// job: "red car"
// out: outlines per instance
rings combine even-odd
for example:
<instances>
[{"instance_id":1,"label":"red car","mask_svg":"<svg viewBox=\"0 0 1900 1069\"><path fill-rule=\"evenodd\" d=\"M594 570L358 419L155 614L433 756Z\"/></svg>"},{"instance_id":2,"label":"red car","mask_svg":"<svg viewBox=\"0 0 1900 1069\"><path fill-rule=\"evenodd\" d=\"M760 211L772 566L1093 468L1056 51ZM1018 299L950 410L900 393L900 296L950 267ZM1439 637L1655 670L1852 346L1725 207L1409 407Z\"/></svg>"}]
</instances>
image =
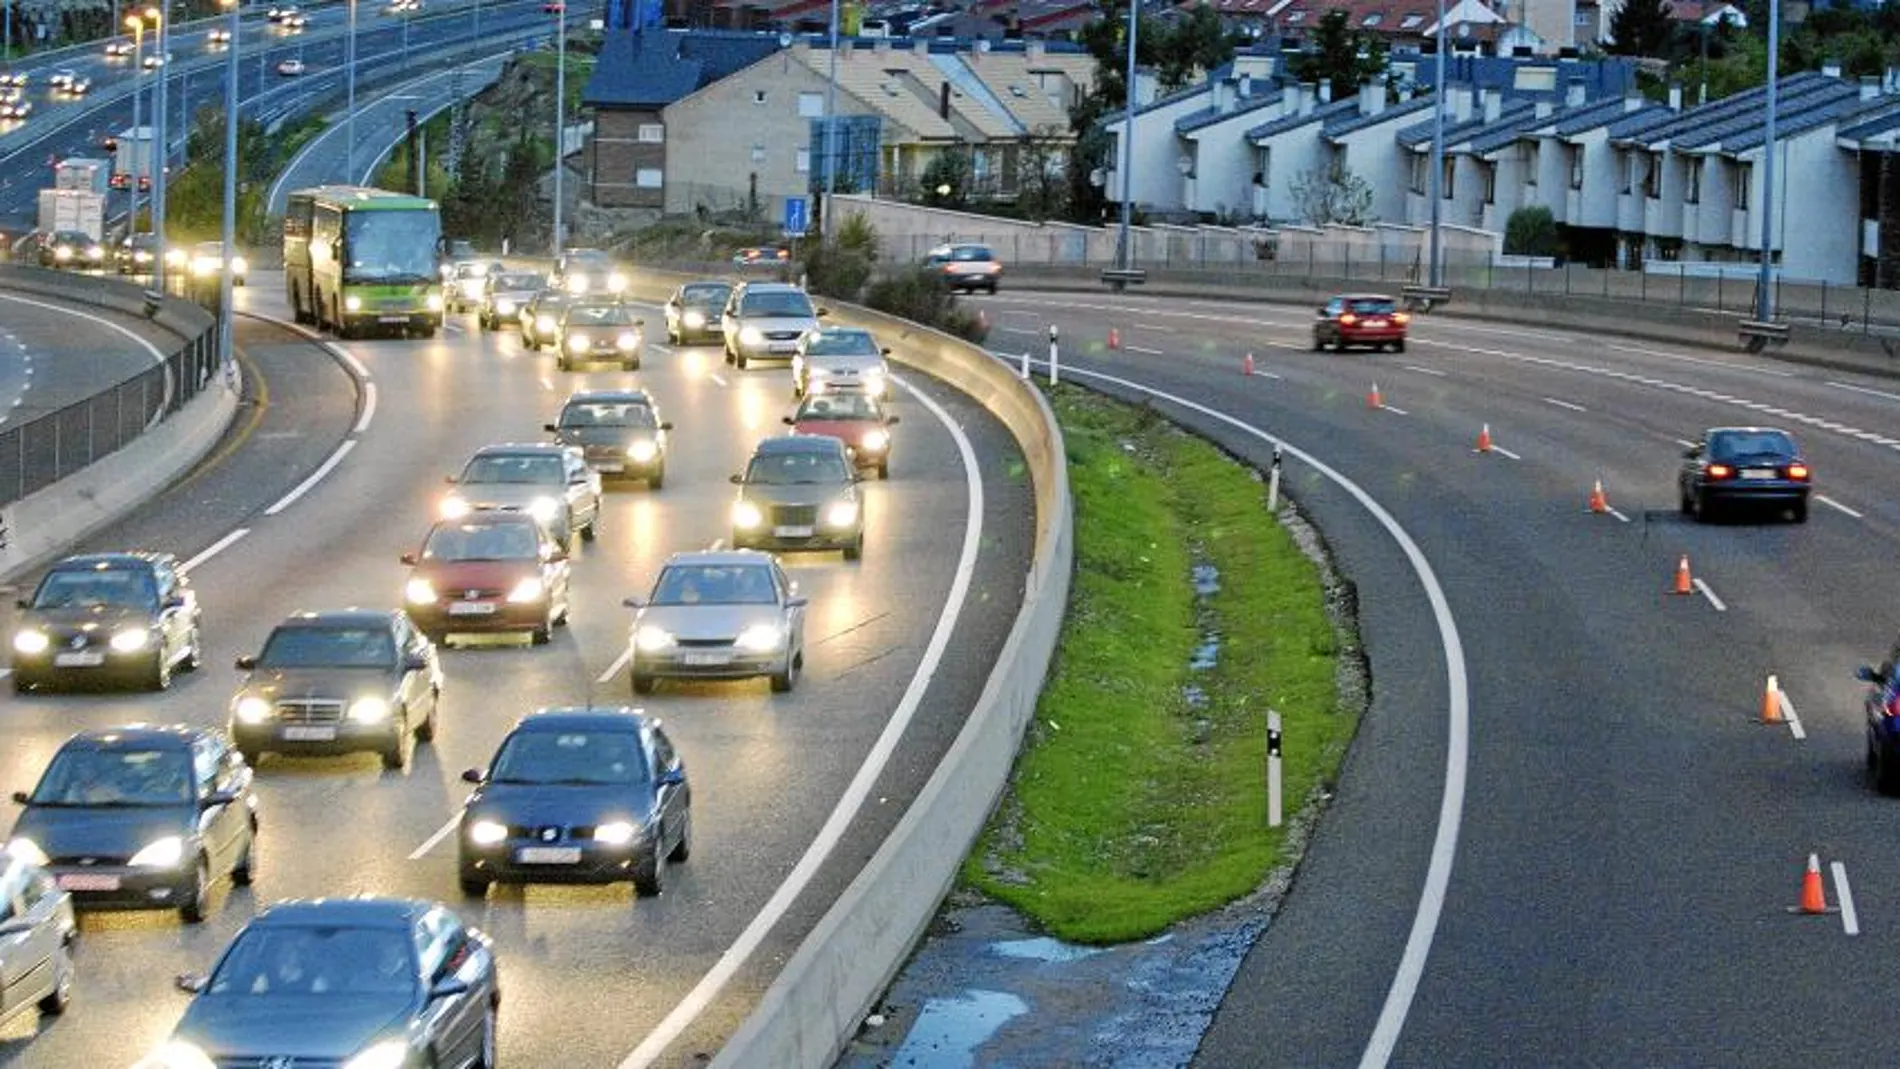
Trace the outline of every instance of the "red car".
<instances>
[{"instance_id":1,"label":"red car","mask_svg":"<svg viewBox=\"0 0 1900 1069\"><path fill-rule=\"evenodd\" d=\"M888 428L900 422L897 416L888 414L873 396L858 390L840 390L808 395L793 415L783 418L795 434L832 437L840 440L858 469L875 469L880 479L887 478L893 439Z\"/></svg>"},{"instance_id":2,"label":"red car","mask_svg":"<svg viewBox=\"0 0 1900 1069\"><path fill-rule=\"evenodd\" d=\"M1364 346L1376 349L1389 347L1396 352L1404 352L1410 315L1399 310L1393 297L1373 294L1349 294L1335 297L1319 310L1313 329L1313 351L1324 351L1328 345L1341 352L1352 346Z\"/></svg>"},{"instance_id":3,"label":"red car","mask_svg":"<svg viewBox=\"0 0 1900 1069\"><path fill-rule=\"evenodd\" d=\"M403 554L402 562L413 567L404 592L405 607L418 627L443 646L450 634L528 631L533 644L547 644L553 627L566 622L570 608L570 568L568 556L544 526L526 513L480 512L457 519L444 519L433 526L418 553Z\"/></svg>"}]
</instances>

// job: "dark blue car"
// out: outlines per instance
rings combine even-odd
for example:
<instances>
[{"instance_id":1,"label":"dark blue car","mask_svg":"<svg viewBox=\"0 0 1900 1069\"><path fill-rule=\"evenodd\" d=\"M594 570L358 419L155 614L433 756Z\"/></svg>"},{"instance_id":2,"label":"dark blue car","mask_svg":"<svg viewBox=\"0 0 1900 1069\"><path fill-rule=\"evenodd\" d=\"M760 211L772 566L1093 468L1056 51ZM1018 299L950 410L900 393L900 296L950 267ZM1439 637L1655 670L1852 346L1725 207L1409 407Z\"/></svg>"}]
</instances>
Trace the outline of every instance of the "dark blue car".
<instances>
[{"instance_id":1,"label":"dark blue car","mask_svg":"<svg viewBox=\"0 0 1900 1069\"><path fill-rule=\"evenodd\" d=\"M1857 670L1856 677L1869 684L1864 697L1867 747L1866 760L1869 773L1880 792L1890 794L1900 793L1900 674L1895 671L1900 661L1900 641L1896 643L1885 661L1877 668L1864 665Z\"/></svg>"},{"instance_id":2,"label":"dark blue car","mask_svg":"<svg viewBox=\"0 0 1900 1069\"><path fill-rule=\"evenodd\" d=\"M631 880L640 896L658 895L662 891L667 863L687 861L691 847L691 794L684 765L659 723L629 708L543 709L522 719L504 739L488 769L465 771L463 779L477 786L465 804L458 835L460 884L466 895L483 896L491 882L600 883Z\"/></svg>"},{"instance_id":3,"label":"dark blue car","mask_svg":"<svg viewBox=\"0 0 1900 1069\"><path fill-rule=\"evenodd\" d=\"M1720 508L1738 505L1764 506L1789 513L1795 523L1806 522L1813 472L1786 430L1755 427L1726 427L1709 429L1697 444L1686 451L1679 476L1681 510L1705 522Z\"/></svg>"}]
</instances>

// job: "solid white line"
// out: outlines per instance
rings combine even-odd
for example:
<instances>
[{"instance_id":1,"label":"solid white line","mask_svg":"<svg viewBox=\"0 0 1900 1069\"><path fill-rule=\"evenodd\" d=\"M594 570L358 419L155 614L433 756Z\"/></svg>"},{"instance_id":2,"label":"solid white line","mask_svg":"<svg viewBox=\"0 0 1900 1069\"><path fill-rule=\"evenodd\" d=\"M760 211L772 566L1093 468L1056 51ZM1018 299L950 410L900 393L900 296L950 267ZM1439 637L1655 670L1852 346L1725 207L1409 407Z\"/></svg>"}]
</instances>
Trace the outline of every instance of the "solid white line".
<instances>
[{"instance_id":1,"label":"solid white line","mask_svg":"<svg viewBox=\"0 0 1900 1069\"><path fill-rule=\"evenodd\" d=\"M1830 864L1840 908L1844 934L1851 936L1860 934L1857 914L1843 861L1835 861Z\"/></svg>"},{"instance_id":2,"label":"solid white line","mask_svg":"<svg viewBox=\"0 0 1900 1069\"><path fill-rule=\"evenodd\" d=\"M1609 508L1608 513L1623 523L1627 523L1631 522L1629 517L1614 508Z\"/></svg>"},{"instance_id":3,"label":"solid white line","mask_svg":"<svg viewBox=\"0 0 1900 1069\"><path fill-rule=\"evenodd\" d=\"M1864 518L1863 514L1825 495L1814 494L1816 500L1841 512L1853 518L1859 519Z\"/></svg>"},{"instance_id":4,"label":"solid white line","mask_svg":"<svg viewBox=\"0 0 1900 1069\"><path fill-rule=\"evenodd\" d=\"M353 432L360 435L366 431L369 426L375 412L377 403L377 385L372 381L365 381L363 385L364 399L364 408L362 414L354 428Z\"/></svg>"},{"instance_id":5,"label":"solid white line","mask_svg":"<svg viewBox=\"0 0 1900 1069\"><path fill-rule=\"evenodd\" d=\"M1678 438L1678 439L1673 440L1679 445L1685 448L1694 448L1698 443L1691 441Z\"/></svg>"},{"instance_id":6,"label":"solid white line","mask_svg":"<svg viewBox=\"0 0 1900 1069\"><path fill-rule=\"evenodd\" d=\"M932 413L952 435L959 452L966 481L967 507L962 543L952 586L917 668L885 727L819 832L791 872L734 943L682 1001L621 1063L620 1069L646 1069L702 1014L785 916L856 819L915 716L927 689L939 668L967 599L983 534L984 491L974 447L958 423L938 402L900 377L896 381Z\"/></svg>"},{"instance_id":7,"label":"solid white line","mask_svg":"<svg viewBox=\"0 0 1900 1069\"><path fill-rule=\"evenodd\" d=\"M1900 401L1900 394L1844 383L1832 381L1827 381L1824 385L1844 390L1883 398L1891 400Z\"/></svg>"},{"instance_id":8,"label":"solid white line","mask_svg":"<svg viewBox=\"0 0 1900 1069\"><path fill-rule=\"evenodd\" d=\"M1284 376L1268 371L1256 370L1252 373L1252 377L1272 379L1275 380L1282 380Z\"/></svg>"},{"instance_id":9,"label":"solid white line","mask_svg":"<svg viewBox=\"0 0 1900 1069\"><path fill-rule=\"evenodd\" d=\"M156 365L166 369L164 377L164 392L159 406L147 429L162 419L170 407L175 385L164 354L155 344L124 326L96 315L63 306L10 295L0 295L0 299L90 321L120 334L137 344L149 354ZM26 372L31 375L31 367Z\"/></svg>"},{"instance_id":10,"label":"solid white line","mask_svg":"<svg viewBox=\"0 0 1900 1069\"><path fill-rule=\"evenodd\" d=\"M333 470L356 445L356 439L350 439L343 442L333 454L310 476L284 497L264 511L266 516L275 516L298 500Z\"/></svg>"},{"instance_id":11,"label":"solid white line","mask_svg":"<svg viewBox=\"0 0 1900 1069\"><path fill-rule=\"evenodd\" d=\"M1521 456L1503 447L1493 445L1492 451L1513 460L1522 461Z\"/></svg>"},{"instance_id":12,"label":"solid white line","mask_svg":"<svg viewBox=\"0 0 1900 1069\"><path fill-rule=\"evenodd\" d=\"M1167 334L1172 334L1177 333L1173 328L1151 323L1137 323L1132 325L1137 329L1158 333Z\"/></svg>"},{"instance_id":13,"label":"solid white line","mask_svg":"<svg viewBox=\"0 0 1900 1069\"><path fill-rule=\"evenodd\" d=\"M547 391L552 391L554 388L552 381L546 377L542 377L539 381L543 389Z\"/></svg>"},{"instance_id":14,"label":"solid white line","mask_svg":"<svg viewBox=\"0 0 1900 1069\"><path fill-rule=\"evenodd\" d=\"M1543 398L1546 403L1569 410L1581 413L1588 411L1585 407L1569 402L1554 398L1547 397Z\"/></svg>"},{"instance_id":15,"label":"solid white line","mask_svg":"<svg viewBox=\"0 0 1900 1069\"><path fill-rule=\"evenodd\" d=\"M1003 325L997 325L994 329L1006 333L1025 335L1039 335L1041 331L1031 328L1020 328Z\"/></svg>"},{"instance_id":16,"label":"solid white line","mask_svg":"<svg viewBox=\"0 0 1900 1069\"><path fill-rule=\"evenodd\" d=\"M420 859L431 851L453 832L459 822L460 813L450 817L442 826L420 845L408 856L408 860L413 861Z\"/></svg>"},{"instance_id":17,"label":"solid white line","mask_svg":"<svg viewBox=\"0 0 1900 1069\"><path fill-rule=\"evenodd\" d=\"M340 345L333 343L325 342L326 347L328 348L345 362L359 379L365 382L369 381L372 377L367 369L354 354Z\"/></svg>"},{"instance_id":18,"label":"solid white line","mask_svg":"<svg viewBox=\"0 0 1900 1069\"><path fill-rule=\"evenodd\" d=\"M1703 579L1697 577L1693 582L1694 587L1701 592L1718 612L1726 612L1726 606Z\"/></svg>"},{"instance_id":19,"label":"solid white line","mask_svg":"<svg viewBox=\"0 0 1900 1069\"><path fill-rule=\"evenodd\" d=\"M1645 348L1606 343L1604 347L1616 351L1653 356L1684 363L1708 366L1730 371L1742 371L1774 377L1792 378L1794 373L1774 369L1748 365L1739 365L1729 362L1692 357L1680 354Z\"/></svg>"},{"instance_id":20,"label":"solid white line","mask_svg":"<svg viewBox=\"0 0 1900 1069\"><path fill-rule=\"evenodd\" d=\"M599 684L607 684L620 672L626 668L629 662L632 650L630 646L624 646L616 658L604 672L594 681Z\"/></svg>"},{"instance_id":21,"label":"solid white line","mask_svg":"<svg viewBox=\"0 0 1900 1069\"><path fill-rule=\"evenodd\" d=\"M1804 726L1792 702L1787 696L1785 691L1777 688L1775 694L1784 718L1788 724L1792 736L1798 741L1804 741L1806 737Z\"/></svg>"},{"instance_id":22,"label":"solid white line","mask_svg":"<svg viewBox=\"0 0 1900 1069\"><path fill-rule=\"evenodd\" d=\"M1409 365L1400 365L1405 369L1419 373L1437 377L1448 377L1448 373L1445 371L1407 364Z\"/></svg>"},{"instance_id":23,"label":"solid white line","mask_svg":"<svg viewBox=\"0 0 1900 1069\"><path fill-rule=\"evenodd\" d=\"M1161 356L1165 354L1163 350L1156 349L1133 345L1124 346L1125 349L1131 352L1141 353L1145 355Z\"/></svg>"},{"instance_id":24,"label":"solid white line","mask_svg":"<svg viewBox=\"0 0 1900 1069\"><path fill-rule=\"evenodd\" d=\"M181 573L187 574L244 537L249 533L249 528L238 528L228 533L208 547L180 565L177 570Z\"/></svg>"},{"instance_id":25,"label":"solid white line","mask_svg":"<svg viewBox=\"0 0 1900 1069\"><path fill-rule=\"evenodd\" d=\"M1409 415L1409 411L1387 404L1382 404L1379 409L1400 416L1405 416Z\"/></svg>"}]
</instances>

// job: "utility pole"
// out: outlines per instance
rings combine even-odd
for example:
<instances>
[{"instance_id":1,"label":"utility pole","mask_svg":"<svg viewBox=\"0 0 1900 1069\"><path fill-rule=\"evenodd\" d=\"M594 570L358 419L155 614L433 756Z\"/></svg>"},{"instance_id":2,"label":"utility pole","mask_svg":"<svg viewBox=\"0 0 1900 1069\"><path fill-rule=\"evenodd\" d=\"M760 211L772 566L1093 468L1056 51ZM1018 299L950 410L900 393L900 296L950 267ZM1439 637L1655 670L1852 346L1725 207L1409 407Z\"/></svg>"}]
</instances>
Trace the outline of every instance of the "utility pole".
<instances>
[{"instance_id":1,"label":"utility pole","mask_svg":"<svg viewBox=\"0 0 1900 1069\"><path fill-rule=\"evenodd\" d=\"M1428 284L1433 287L1442 287L1441 263L1442 257L1441 217L1442 209L1442 187L1444 164L1444 137L1446 74L1448 59L1445 0L1437 0L1436 61L1434 77L1433 130L1429 182L1430 220Z\"/></svg>"},{"instance_id":2,"label":"utility pole","mask_svg":"<svg viewBox=\"0 0 1900 1069\"><path fill-rule=\"evenodd\" d=\"M346 182L353 183L357 182L354 166L354 136L356 57L356 25L357 5L356 0L348 0L346 55Z\"/></svg>"},{"instance_id":3,"label":"utility pole","mask_svg":"<svg viewBox=\"0 0 1900 1069\"><path fill-rule=\"evenodd\" d=\"M1772 261L1773 253L1773 229L1776 169L1775 163L1778 81L1779 0L1768 0L1768 40L1765 133L1763 145L1763 181L1761 236L1761 258L1756 298L1755 317L1758 322L1772 322L1775 310L1774 303Z\"/></svg>"},{"instance_id":4,"label":"utility pole","mask_svg":"<svg viewBox=\"0 0 1900 1069\"><path fill-rule=\"evenodd\" d=\"M166 174L169 158L168 105L169 45L170 11L147 8L160 11L157 18L157 47L159 62L155 90L155 142L152 149L152 208L153 230L159 252L154 265L155 288L162 291L166 288L168 243L165 232L167 187Z\"/></svg>"},{"instance_id":5,"label":"utility pole","mask_svg":"<svg viewBox=\"0 0 1900 1069\"><path fill-rule=\"evenodd\" d=\"M835 109L839 40L840 0L831 0L829 28L829 73L824 111L825 115L825 198L821 205L821 236L823 244L829 245L835 233L832 220L832 199L836 190L836 172L838 165L837 138L837 120Z\"/></svg>"},{"instance_id":6,"label":"utility pole","mask_svg":"<svg viewBox=\"0 0 1900 1069\"><path fill-rule=\"evenodd\" d=\"M553 199L553 238L552 255L559 257L563 247L563 191L565 102L566 1L558 4L555 146L554 151Z\"/></svg>"},{"instance_id":7,"label":"utility pole","mask_svg":"<svg viewBox=\"0 0 1900 1069\"><path fill-rule=\"evenodd\" d=\"M220 371L228 375L234 365L234 265L237 254L235 211L236 205L238 153L238 58L241 26L239 0L221 0L227 8L231 38L225 65L225 130L221 249L223 261L220 273L219 332L218 340Z\"/></svg>"},{"instance_id":8,"label":"utility pole","mask_svg":"<svg viewBox=\"0 0 1900 1069\"><path fill-rule=\"evenodd\" d=\"M1121 210L1117 242L1116 267L1125 269L1131 265L1130 230L1132 219L1132 172L1134 159L1133 152L1136 109L1137 46L1140 0L1130 0L1124 129L1120 145L1122 158L1120 164L1122 183Z\"/></svg>"}]
</instances>

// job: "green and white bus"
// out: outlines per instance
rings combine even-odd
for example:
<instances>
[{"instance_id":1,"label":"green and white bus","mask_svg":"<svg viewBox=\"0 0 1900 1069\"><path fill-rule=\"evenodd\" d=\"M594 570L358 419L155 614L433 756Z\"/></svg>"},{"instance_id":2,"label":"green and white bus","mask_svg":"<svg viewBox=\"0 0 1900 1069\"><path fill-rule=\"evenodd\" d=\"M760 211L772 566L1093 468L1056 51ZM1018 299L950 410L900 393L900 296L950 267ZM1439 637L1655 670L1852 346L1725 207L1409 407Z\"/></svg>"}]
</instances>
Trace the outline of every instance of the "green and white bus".
<instances>
[{"instance_id":1,"label":"green and white bus","mask_svg":"<svg viewBox=\"0 0 1900 1069\"><path fill-rule=\"evenodd\" d=\"M284 223L284 258L287 294L296 320L330 329L343 338L375 330L432 337L443 324L444 302L437 261L440 232L439 204L430 199L365 187L323 186L289 193Z\"/></svg>"}]
</instances>

